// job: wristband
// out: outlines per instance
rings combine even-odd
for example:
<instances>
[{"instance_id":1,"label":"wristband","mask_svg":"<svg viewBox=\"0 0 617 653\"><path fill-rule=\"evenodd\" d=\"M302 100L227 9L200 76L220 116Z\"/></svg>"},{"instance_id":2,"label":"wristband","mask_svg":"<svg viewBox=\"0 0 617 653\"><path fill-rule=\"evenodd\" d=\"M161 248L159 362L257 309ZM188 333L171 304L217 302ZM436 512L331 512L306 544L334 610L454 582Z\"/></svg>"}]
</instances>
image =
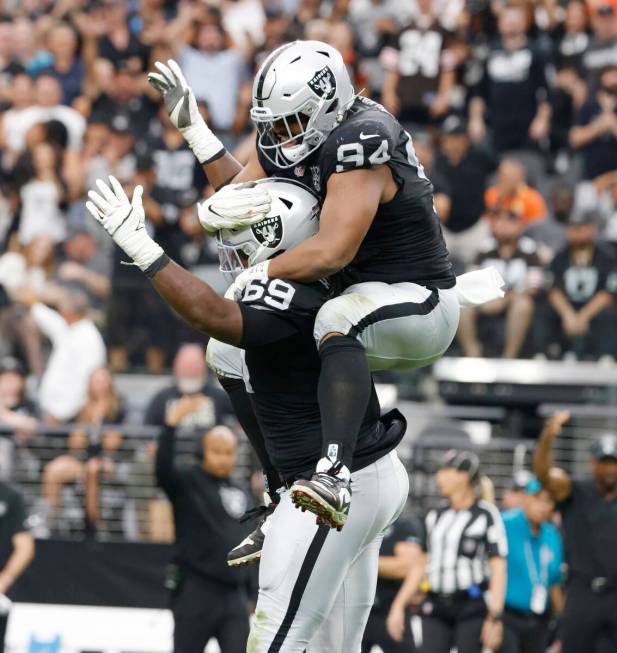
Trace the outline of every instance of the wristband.
<instances>
[{"instance_id":1,"label":"wristband","mask_svg":"<svg viewBox=\"0 0 617 653\"><path fill-rule=\"evenodd\" d=\"M164 252L160 257L153 262L149 267L144 270L144 274L151 279L160 271L168 265L170 261L170 259Z\"/></svg>"},{"instance_id":2,"label":"wristband","mask_svg":"<svg viewBox=\"0 0 617 653\"><path fill-rule=\"evenodd\" d=\"M216 136L207 125L202 118L196 123L180 130L189 146L201 164L207 163L213 161L222 156L225 152L225 148L222 142Z\"/></svg>"}]
</instances>

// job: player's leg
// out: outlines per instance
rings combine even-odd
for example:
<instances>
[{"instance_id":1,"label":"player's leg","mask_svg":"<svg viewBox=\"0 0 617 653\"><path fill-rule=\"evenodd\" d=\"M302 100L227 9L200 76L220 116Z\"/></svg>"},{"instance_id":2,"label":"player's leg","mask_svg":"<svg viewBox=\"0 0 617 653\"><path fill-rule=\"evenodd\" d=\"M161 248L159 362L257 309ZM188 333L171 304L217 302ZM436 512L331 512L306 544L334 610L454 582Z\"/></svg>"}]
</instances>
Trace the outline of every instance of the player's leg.
<instances>
[{"instance_id":1,"label":"player's leg","mask_svg":"<svg viewBox=\"0 0 617 653\"><path fill-rule=\"evenodd\" d=\"M354 474L352 479L359 499L353 506L345 529L339 533L325 527L316 527L313 517L294 509L289 493L285 494L270 521L270 529L264 545L261 558L258 601L247 649L251 653L302 653L329 614L351 566L362 551L398 516L407 498L408 486L407 473L393 452ZM336 653L336 648L324 648L320 653Z\"/></svg>"},{"instance_id":2,"label":"player's leg","mask_svg":"<svg viewBox=\"0 0 617 653\"><path fill-rule=\"evenodd\" d=\"M340 296L325 303L316 317L314 333L322 364L318 392L322 423L322 458L312 479L292 488L294 500L334 527L344 524L349 495L345 471L351 464L361 424L368 408L371 395L371 370L406 370L431 364L445 352L453 340L458 325L459 303L454 290L432 291L416 284L363 283L352 286Z\"/></svg>"}]
</instances>

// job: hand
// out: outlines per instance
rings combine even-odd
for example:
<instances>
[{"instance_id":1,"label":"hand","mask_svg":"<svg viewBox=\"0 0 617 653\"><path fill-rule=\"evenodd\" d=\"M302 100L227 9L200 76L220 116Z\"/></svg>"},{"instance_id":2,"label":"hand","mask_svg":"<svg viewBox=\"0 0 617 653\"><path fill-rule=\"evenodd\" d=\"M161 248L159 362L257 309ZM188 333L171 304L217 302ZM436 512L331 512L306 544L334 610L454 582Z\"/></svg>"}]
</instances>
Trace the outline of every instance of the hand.
<instances>
[{"instance_id":1,"label":"hand","mask_svg":"<svg viewBox=\"0 0 617 653\"><path fill-rule=\"evenodd\" d=\"M208 400L203 394L195 394L197 395L184 396L172 406L170 410L168 410L165 416L165 421L168 426L175 427L184 420L185 417L200 410Z\"/></svg>"},{"instance_id":2,"label":"hand","mask_svg":"<svg viewBox=\"0 0 617 653\"><path fill-rule=\"evenodd\" d=\"M66 261L61 264L58 270L58 278L64 281L81 280L83 277L84 268L79 264L73 261Z\"/></svg>"},{"instance_id":3,"label":"hand","mask_svg":"<svg viewBox=\"0 0 617 653\"><path fill-rule=\"evenodd\" d=\"M529 127L529 135L532 140L536 141L540 141L544 139L548 136L549 132L549 120L544 117L535 117L532 121Z\"/></svg>"},{"instance_id":4,"label":"hand","mask_svg":"<svg viewBox=\"0 0 617 653\"><path fill-rule=\"evenodd\" d=\"M561 653L562 651L562 644L560 640L556 641L551 645L547 651L547 653Z\"/></svg>"},{"instance_id":5,"label":"hand","mask_svg":"<svg viewBox=\"0 0 617 653\"><path fill-rule=\"evenodd\" d=\"M473 142L478 142L483 141L486 136L486 126L483 120L478 118L470 120L468 127L469 136Z\"/></svg>"},{"instance_id":6,"label":"hand","mask_svg":"<svg viewBox=\"0 0 617 653\"><path fill-rule=\"evenodd\" d=\"M395 602L391 606L386 622L386 628L388 633L393 640L398 642L402 642L405 629L405 609Z\"/></svg>"},{"instance_id":7,"label":"hand","mask_svg":"<svg viewBox=\"0 0 617 653\"><path fill-rule=\"evenodd\" d=\"M212 132L206 124L199 112L195 96L185 79L179 66L174 60L170 59L166 65L157 61L155 65L159 72L149 72L147 77L150 84L162 94L165 107L172 123L177 127L202 165L212 159L225 149L222 143Z\"/></svg>"},{"instance_id":8,"label":"hand","mask_svg":"<svg viewBox=\"0 0 617 653\"><path fill-rule=\"evenodd\" d=\"M270 211L272 198L269 192L263 185L259 185L254 182L247 182L236 184L228 184L206 200L198 205L198 214L200 223L206 232L212 234L221 229L227 229L242 228L263 220Z\"/></svg>"},{"instance_id":9,"label":"hand","mask_svg":"<svg viewBox=\"0 0 617 653\"><path fill-rule=\"evenodd\" d=\"M542 432L542 437L547 437L553 439L561 433L564 425L570 420L570 412L566 410L558 411L551 415L546 422Z\"/></svg>"},{"instance_id":10,"label":"hand","mask_svg":"<svg viewBox=\"0 0 617 653\"><path fill-rule=\"evenodd\" d=\"M100 194L92 190L87 194L90 199L86 204L86 208L108 233L114 241L134 262L142 271L146 270L158 259L164 254L162 248L151 239L145 228L145 215L142 202L143 186L136 186L131 202L116 177L110 176L109 181L111 188L100 179L96 182Z\"/></svg>"},{"instance_id":11,"label":"hand","mask_svg":"<svg viewBox=\"0 0 617 653\"><path fill-rule=\"evenodd\" d=\"M186 129L203 120L199 113L195 96L185 79L180 67L173 59L169 59L167 65L159 61L155 62L155 66L160 72L150 72L147 76L148 81L155 89L161 93L165 107L174 126L180 130Z\"/></svg>"},{"instance_id":12,"label":"hand","mask_svg":"<svg viewBox=\"0 0 617 653\"><path fill-rule=\"evenodd\" d=\"M582 334L580 322L576 313L567 313L562 319L562 326L567 336L574 337L578 336Z\"/></svg>"},{"instance_id":13,"label":"hand","mask_svg":"<svg viewBox=\"0 0 617 653\"><path fill-rule=\"evenodd\" d=\"M241 298L247 285L253 280L255 280L263 282L269 279L268 273L269 261L265 261L248 268L239 274L225 293L225 298L238 302Z\"/></svg>"},{"instance_id":14,"label":"hand","mask_svg":"<svg viewBox=\"0 0 617 653\"><path fill-rule=\"evenodd\" d=\"M483 623L481 634L481 641L485 647L492 651L496 651L501 645L503 638L503 622L494 620L489 617Z\"/></svg>"}]
</instances>

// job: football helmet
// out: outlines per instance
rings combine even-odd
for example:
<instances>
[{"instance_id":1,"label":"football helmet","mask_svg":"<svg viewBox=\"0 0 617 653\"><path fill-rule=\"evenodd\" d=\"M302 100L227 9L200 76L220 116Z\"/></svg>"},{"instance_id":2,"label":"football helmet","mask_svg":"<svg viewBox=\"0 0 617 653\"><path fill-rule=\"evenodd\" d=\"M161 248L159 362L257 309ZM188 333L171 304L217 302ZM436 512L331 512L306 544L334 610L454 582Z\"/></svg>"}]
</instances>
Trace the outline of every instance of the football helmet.
<instances>
[{"instance_id":1,"label":"football helmet","mask_svg":"<svg viewBox=\"0 0 617 653\"><path fill-rule=\"evenodd\" d=\"M271 208L266 217L261 221L246 227L235 229L222 229L217 232L216 239L219 258L219 269L229 283L243 270L258 263L265 261L313 236L318 231L319 201L316 195L305 186L297 181L278 178L268 178L255 182L266 187L272 198Z\"/></svg>"},{"instance_id":2,"label":"football helmet","mask_svg":"<svg viewBox=\"0 0 617 653\"><path fill-rule=\"evenodd\" d=\"M277 167L285 169L296 165L321 145L328 135L344 118L346 112L356 97L348 71L341 54L334 47L319 41L296 41L281 46L270 54L259 69L253 84L253 103L250 114L258 130L258 146L265 157Z\"/></svg>"}]
</instances>

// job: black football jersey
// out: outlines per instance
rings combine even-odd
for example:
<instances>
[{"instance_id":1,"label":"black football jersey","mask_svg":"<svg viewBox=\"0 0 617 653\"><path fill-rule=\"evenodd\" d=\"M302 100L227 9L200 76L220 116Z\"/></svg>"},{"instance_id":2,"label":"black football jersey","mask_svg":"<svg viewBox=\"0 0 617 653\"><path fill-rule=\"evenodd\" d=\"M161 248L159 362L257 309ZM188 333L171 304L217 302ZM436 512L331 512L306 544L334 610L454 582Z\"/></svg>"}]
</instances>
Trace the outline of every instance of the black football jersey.
<instances>
[{"instance_id":1,"label":"black football jersey","mask_svg":"<svg viewBox=\"0 0 617 653\"><path fill-rule=\"evenodd\" d=\"M267 160L257 147L260 163L268 176L292 178L302 182L317 193L323 202L330 176L359 168L368 168L382 164L388 165L400 190L392 200L379 206L372 224L352 263L338 275L339 284L343 287L359 282L382 281L387 283L410 282L437 288L448 288L454 286L455 278L442 234L440 222L433 205L433 188L415 154L411 137L394 117L378 104L364 97L358 97L350 109L345 120L330 133L320 148L293 168L280 169Z\"/></svg>"},{"instance_id":2,"label":"black football jersey","mask_svg":"<svg viewBox=\"0 0 617 653\"><path fill-rule=\"evenodd\" d=\"M311 474L321 455L321 420L317 396L320 362L313 336L313 326L317 312L330 295L329 287L322 283L307 285L270 278L267 282L251 281L246 287L240 305L243 317L243 341L241 346L245 351L245 363L248 373L247 384L257 419L261 428L269 458L284 480L295 479L300 475ZM374 461L395 447L402 436L393 437L380 420L379 403L373 388L373 397L360 431L352 468L358 469Z\"/></svg>"}]
</instances>

